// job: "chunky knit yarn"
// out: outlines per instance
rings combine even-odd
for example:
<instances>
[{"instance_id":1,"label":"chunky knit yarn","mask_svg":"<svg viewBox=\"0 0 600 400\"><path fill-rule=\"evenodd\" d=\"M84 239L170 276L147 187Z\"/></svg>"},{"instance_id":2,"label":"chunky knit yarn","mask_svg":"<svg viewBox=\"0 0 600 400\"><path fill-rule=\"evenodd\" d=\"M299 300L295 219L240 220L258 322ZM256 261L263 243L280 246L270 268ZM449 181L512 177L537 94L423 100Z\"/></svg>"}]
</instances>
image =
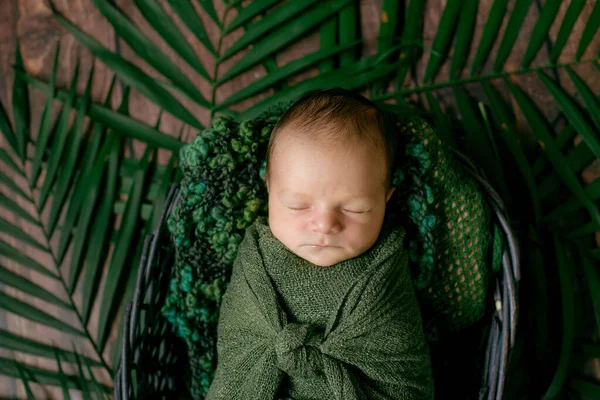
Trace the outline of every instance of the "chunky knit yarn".
<instances>
[{"instance_id":1,"label":"chunky knit yarn","mask_svg":"<svg viewBox=\"0 0 600 400\"><path fill-rule=\"evenodd\" d=\"M267 215L267 190L260 177L260 168L265 157L270 133L280 116L291 103L281 103L252 120L238 123L226 117L214 120L211 127L201 132L192 143L183 147L180 153L180 167L183 173L181 185L181 201L177 204L168 220L168 226L173 238L176 249L176 261L168 295L163 306L163 313L176 328L187 345L191 372L190 388L194 398L202 398L207 392L216 367L216 329L222 295L227 285L232 264L245 231L254 221L258 215Z\"/></svg>"},{"instance_id":2,"label":"chunky knit yarn","mask_svg":"<svg viewBox=\"0 0 600 400\"><path fill-rule=\"evenodd\" d=\"M419 309L408 267L408 259L404 246L404 230L399 226L383 229L374 245L363 254L328 267L315 266L292 252L272 234L265 217L260 217L247 231L234 264L231 282L223 298L218 331L218 365L215 379L207 396L207 400L278 399L282 395L297 399L357 400L362 399L433 399L433 382L428 348L425 341Z\"/></svg>"},{"instance_id":3,"label":"chunky knit yarn","mask_svg":"<svg viewBox=\"0 0 600 400\"><path fill-rule=\"evenodd\" d=\"M494 230L489 207L477 182L464 171L431 127L421 118L407 118L399 127L399 134L406 137L412 146L418 147L428 154L428 167L422 178L432 191L433 201L433 214L438 223L431 235L435 249L433 270L428 284L419 288L419 298L422 304L433 310L432 322L440 333L459 330L470 325L480 319L484 313L486 306L485 302L491 263L490 246ZM497 261L501 247L495 246L495 257Z\"/></svg>"}]
</instances>

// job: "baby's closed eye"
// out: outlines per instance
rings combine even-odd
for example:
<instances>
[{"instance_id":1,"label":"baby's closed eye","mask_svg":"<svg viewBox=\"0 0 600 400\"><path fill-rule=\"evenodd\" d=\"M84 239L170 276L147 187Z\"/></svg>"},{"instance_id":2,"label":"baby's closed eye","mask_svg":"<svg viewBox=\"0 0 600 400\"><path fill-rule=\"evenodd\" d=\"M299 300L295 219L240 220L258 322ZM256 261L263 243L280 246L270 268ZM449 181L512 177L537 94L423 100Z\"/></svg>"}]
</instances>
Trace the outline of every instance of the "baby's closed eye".
<instances>
[{"instance_id":1,"label":"baby's closed eye","mask_svg":"<svg viewBox=\"0 0 600 400\"><path fill-rule=\"evenodd\" d=\"M351 209L343 209L343 211L356 214L363 214L368 213L371 211L369 210Z\"/></svg>"}]
</instances>

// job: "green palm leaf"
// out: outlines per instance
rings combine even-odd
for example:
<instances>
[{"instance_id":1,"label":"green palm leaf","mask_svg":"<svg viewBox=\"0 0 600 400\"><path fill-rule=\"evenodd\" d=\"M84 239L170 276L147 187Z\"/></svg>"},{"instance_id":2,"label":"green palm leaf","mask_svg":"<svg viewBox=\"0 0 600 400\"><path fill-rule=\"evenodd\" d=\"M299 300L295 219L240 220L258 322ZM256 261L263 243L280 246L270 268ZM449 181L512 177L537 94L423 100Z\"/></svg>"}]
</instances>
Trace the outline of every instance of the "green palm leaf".
<instances>
[{"instance_id":1,"label":"green palm leaf","mask_svg":"<svg viewBox=\"0 0 600 400\"><path fill-rule=\"evenodd\" d=\"M331 18L330 20L322 24L320 28L320 48L319 46L321 52L326 52L333 48L337 45L337 18ZM334 67L334 59L328 58L318 63L318 68L320 73L330 72ZM301 61L307 57L305 57L296 61ZM292 63L290 63L286 66L288 66Z\"/></svg>"},{"instance_id":2,"label":"green palm leaf","mask_svg":"<svg viewBox=\"0 0 600 400\"><path fill-rule=\"evenodd\" d=\"M409 2L405 15L404 27L401 41L414 44L410 48L406 49L400 53L399 59L405 59L417 61L421 53L421 48L415 45L420 41L422 41L423 33L423 22L425 10L425 2L422 0L415 0ZM399 91L404 83L406 75L410 69L408 66L400 69L399 70L396 77L396 91Z\"/></svg>"},{"instance_id":3,"label":"green palm leaf","mask_svg":"<svg viewBox=\"0 0 600 400\"><path fill-rule=\"evenodd\" d=\"M0 308L12 313L23 317L27 319L56 329L62 332L69 333L76 336L82 336L86 335L83 331L68 324L50 315L38 308L3 293L0 293Z\"/></svg>"},{"instance_id":4,"label":"green palm leaf","mask_svg":"<svg viewBox=\"0 0 600 400\"><path fill-rule=\"evenodd\" d=\"M3 106L0 106L0 131L2 132L5 139L12 149L13 151L17 152L19 147L16 136L10 123L9 118Z\"/></svg>"},{"instance_id":5,"label":"green palm leaf","mask_svg":"<svg viewBox=\"0 0 600 400\"><path fill-rule=\"evenodd\" d=\"M245 34L223 53L219 61L223 61L250 45L256 46L256 43L268 33L279 27L285 29L284 24L293 19L317 2L316 0L310 0L301 2L291 2L279 7L273 12L261 19L259 23L252 24L245 30ZM243 9L238 16L245 20L247 18ZM227 33L231 28L227 27L224 32ZM234 20L231 25L236 26L236 21ZM222 79L228 79L226 74ZM233 76L234 73L228 72Z\"/></svg>"},{"instance_id":6,"label":"green palm leaf","mask_svg":"<svg viewBox=\"0 0 600 400\"><path fill-rule=\"evenodd\" d=\"M213 109L218 111L228 106L236 103L260 93L284 80L293 76L299 72L306 69L323 60L329 59L333 56L343 51L356 46L360 41L356 41L345 45L336 46L323 51L318 51L310 55L294 61L279 69L275 72L271 73L249 85L232 95Z\"/></svg>"},{"instance_id":7,"label":"green palm leaf","mask_svg":"<svg viewBox=\"0 0 600 400\"><path fill-rule=\"evenodd\" d=\"M477 14L478 2L471 1L467 1L462 8L459 19L456 34L456 40L453 53L450 72L450 77L458 77L462 68L465 64L472 38Z\"/></svg>"},{"instance_id":8,"label":"green palm leaf","mask_svg":"<svg viewBox=\"0 0 600 400\"><path fill-rule=\"evenodd\" d=\"M81 380L81 385L83 397L86 400L91 400L90 391L88 387L88 383L85 378ZM73 353L75 354L78 371L78 376L83 377L85 377L85 375L79 354L77 352L74 346L73 347Z\"/></svg>"},{"instance_id":9,"label":"green palm leaf","mask_svg":"<svg viewBox=\"0 0 600 400\"><path fill-rule=\"evenodd\" d=\"M67 170L63 176L66 177L61 181L62 185L60 192L55 196L55 200L60 204L64 199L65 192L73 172L80 147L85 110L89 103L92 78L94 70L91 68L85 92L82 100L77 107L77 116L72 129L68 129L67 122L71 110L70 107L64 108L61 118L60 126L57 133L57 138L53 144L48 161L49 168L44 178L40 193L40 209L44 208L50 192L54 185L56 174L60 165ZM79 66L78 62L73 75L73 81L71 84L70 97L67 103L72 105L75 95L75 86L78 74ZM62 155L68 139L72 139L68 149L70 155ZM62 161L65 157L69 158L64 165Z\"/></svg>"},{"instance_id":10,"label":"green palm leaf","mask_svg":"<svg viewBox=\"0 0 600 400\"><path fill-rule=\"evenodd\" d=\"M176 151L183 145L180 141L164 133L150 127L145 124L135 120L128 116L117 113L106 106L98 104L91 103L87 111L87 115L94 120L105 126L118 131L122 131L131 137L159 147ZM27 77L28 82L46 94L56 92L56 97L64 101L67 97L67 92L60 90L55 90L54 87L35 78ZM81 101L78 97L77 102Z\"/></svg>"},{"instance_id":11,"label":"green palm leaf","mask_svg":"<svg viewBox=\"0 0 600 400\"><path fill-rule=\"evenodd\" d=\"M43 343L21 337L4 330L0 330L0 337L2 340L0 343L0 347L9 350L26 354L49 358L53 358L57 349L56 347ZM60 349L61 356L66 361L73 363L76 361L75 354L65 350ZM88 357L83 357L84 361L95 367L103 365L99 362L93 360Z\"/></svg>"},{"instance_id":12,"label":"green palm leaf","mask_svg":"<svg viewBox=\"0 0 600 400\"><path fill-rule=\"evenodd\" d=\"M587 209L593 219L598 222L600 221L600 216L595 206L591 200L586 194L572 171L564 160L554 140L548 123L529 97L519 88L512 84L508 83L509 87L519 106L523 111L529 123L542 145L548 158L558 174L564 181L573 194Z\"/></svg>"},{"instance_id":13,"label":"green palm leaf","mask_svg":"<svg viewBox=\"0 0 600 400\"><path fill-rule=\"evenodd\" d=\"M169 4L188 28L198 39L213 55L217 54L212 44L202 21L192 5L191 0L169 0ZM218 17L216 17L216 10L214 16L218 22ZM212 2L210 2L211 6ZM213 12L214 8L212 8Z\"/></svg>"},{"instance_id":14,"label":"green palm leaf","mask_svg":"<svg viewBox=\"0 0 600 400\"><path fill-rule=\"evenodd\" d=\"M66 28L92 51L95 55L118 73L120 77L124 82L150 99L158 105L184 121L197 128L202 129L202 124L172 95L144 73L140 69L130 62L112 53L98 42L90 36L84 33L55 10L54 11L56 16Z\"/></svg>"},{"instance_id":15,"label":"green palm leaf","mask_svg":"<svg viewBox=\"0 0 600 400\"><path fill-rule=\"evenodd\" d=\"M181 57L205 79L210 80L208 74L193 49L184 36L170 20L160 5L154 0L133 0L138 8L150 24L157 32Z\"/></svg>"},{"instance_id":16,"label":"green palm leaf","mask_svg":"<svg viewBox=\"0 0 600 400\"><path fill-rule=\"evenodd\" d=\"M255 17L263 13L268 9L279 2L279 0L265 0L263 1L255 1L243 8L235 7L239 11L235 19L228 24L223 31L224 34L228 34L238 28L245 25ZM277 17L281 18L291 9L288 7L283 11L278 11Z\"/></svg>"},{"instance_id":17,"label":"green palm leaf","mask_svg":"<svg viewBox=\"0 0 600 400\"><path fill-rule=\"evenodd\" d=\"M19 373L21 379L24 384L28 400L35 400L35 397L30 387L29 383L29 379L27 376L27 372L23 366L18 362L14 360L14 363Z\"/></svg>"},{"instance_id":18,"label":"green palm leaf","mask_svg":"<svg viewBox=\"0 0 600 400\"><path fill-rule=\"evenodd\" d=\"M83 158L86 163L77 176L76 166L78 158L80 154L80 147L84 137L78 133L82 128L81 126L86 110L89 106L89 83L84 97L77 107L77 118L73 128L74 133L69 148L69 155L65 165L66 174L69 178L60 181L53 200L48 222L48 231L51 236L53 234L61 211L64 205L69 190L72 185L73 180L80 180L88 174L92 162L96 157L102 134L102 126L98 124L94 125L94 129L91 133L91 141L85 151ZM107 99L110 99L114 85L114 78L109 88ZM90 82L94 68L92 68L90 75ZM59 260L62 260L62 256L59 256ZM85 137L89 137L86 132Z\"/></svg>"},{"instance_id":19,"label":"green palm leaf","mask_svg":"<svg viewBox=\"0 0 600 400\"><path fill-rule=\"evenodd\" d=\"M453 90L466 132L465 141L465 150L474 156L474 161L491 174L490 179L493 184L497 187L504 187L504 183L501 166L499 164L500 161L494 153L493 148L494 144L484 133L486 129L472 97L460 87L454 87Z\"/></svg>"},{"instance_id":20,"label":"green palm leaf","mask_svg":"<svg viewBox=\"0 0 600 400\"><path fill-rule=\"evenodd\" d=\"M562 23L555 43L551 53L550 58L553 63L556 63L565 45L576 22L579 17L582 10L585 5L585 0L573 0L570 4L564 19Z\"/></svg>"},{"instance_id":21,"label":"green palm leaf","mask_svg":"<svg viewBox=\"0 0 600 400\"><path fill-rule=\"evenodd\" d=\"M385 0L382 4L381 8L380 25L379 33L377 39L377 53L381 54L386 52L396 44L396 35L395 33L399 25L402 26L402 24L399 20L400 16L399 9L400 4L396 1L390 0ZM382 91L384 86L388 82L382 81L374 83L372 90L374 94L378 94ZM342 32L343 30L347 24L342 24Z\"/></svg>"},{"instance_id":22,"label":"green palm leaf","mask_svg":"<svg viewBox=\"0 0 600 400\"><path fill-rule=\"evenodd\" d=\"M57 274L49 270L48 267L42 265L35 260L23 254L13 247L4 242L0 240L0 250L4 258L12 260L30 269L48 277L53 278L58 280L59 278Z\"/></svg>"},{"instance_id":23,"label":"green palm leaf","mask_svg":"<svg viewBox=\"0 0 600 400\"><path fill-rule=\"evenodd\" d=\"M30 177L30 188L34 187L39 175L41 167L42 159L46 150L47 145L51 138L52 129L51 118L51 112L52 100L54 96L54 90L52 89L52 92L48 93L45 104L36 141L36 147L35 156L32 165L32 171ZM50 87L54 88L54 83L56 76L58 65L58 57L60 50L60 46L57 44L51 78ZM75 86L71 85L71 89L65 101L65 107L70 108L73 100L74 93L73 91Z\"/></svg>"},{"instance_id":24,"label":"green palm leaf","mask_svg":"<svg viewBox=\"0 0 600 400\"><path fill-rule=\"evenodd\" d=\"M485 26L483 30L482 37L478 46L471 68L470 75L472 76L477 72L478 72L490 55L490 51L494 42L496 39L501 26L502 21L506 12L507 4L507 0L494 0L494 2L491 9Z\"/></svg>"},{"instance_id":25,"label":"green palm leaf","mask_svg":"<svg viewBox=\"0 0 600 400\"><path fill-rule=\"evenodd\" d=\"M118 33L142 59L163 75L183 89L185 94L200 105L207 106L208 102L176 65L172 62L169 59L159 47L140 32L138 28L113 5L107 1L95 0L94 3L102 13L111 23L115 28Z\"/></svg>"},{"instance_id":26,"label":"green palm leaf","mask_svg":"<svg viewBox=\"0 0 600 400\"><path fill-rule=\"evenodd\" d=\"M29 366L21 365L25 379L34 381L40 384L59 387L62 387L63 377L66 376L67 382L69 389L81 390L82 384L85 381L78 376L71 374L63 374L54 371L33 366ZM22 375L14 364L15 360L0 357L0 374L17 378L22 379ZM104 393L110 393L112 392L111 388L104 385L101 386Z\"/></svg>"},{"instance_id":27,"label":"green palm leaf","mask_svg":"<svg viewBox=\"0 0 600 400\"><path fill-rule=\"evenodd\" d=\"M564 246L556 236L554 242L559 270L562 307L563 320L562 340L559 363L548 389L542 399L551 399L556 397L560 390L567 376L567 371L573 345L574 335L574 297L572 281L573 271L569 266L566 257Z\"/></svg>"},{"instance_id":28,"label":"green palm leaf","mask_svg":"<svg viewBox=\"0 0 600 400\"><path fill-rule=\"evenodd\" d=\"M339 20L338 31L339 43L342 45L356 41L356 22L357 13L356 6L352 3L341 9L338 16ZM355 60L355 54L356 52L351 49L340 53L340 66L342 67L353 64Z\"/></svg>"},{"instance_id":29,"label":"green palm leaf","mask_svg":"<svg viewBox=\"0 0 600 400\"><path fill-rule=\"evenodd\" d=\"M555 82L542 72L539 72L538 75L542 81L554 97L569 121L579 134L582 135L586 143L592 151L597 157L600 157L600 141L597 134L588 123L584 114L580 111L576 102ZM589 95L588 95L587 98L589 102Z\"/></svg>"},{"instance_id":30,"label":"green palm leaf","mask_svg":"<svg viewBox=\"0 0 600 400\"><path fill-rule=\"evenodd\" d=\"M13 87L13 113L15 124L15 131L16 141L18 145L17 153L22 163L25 161L27 144L29 140L29 124L30 120L29 109L29 102L28 89L25 80L16 75ZM24 69L20 47L18 41L16 41L15 62L15 68Z\"/></svg>"},{"instance_id":31,"label":"green palm leaf","mask_svg":"<svg viewBox=\"0 0 600 400\"><path fill-rule=\"evenodd\" d=\"M532 33L530 40L521 64L523 68L529 67L534 58L545 40L561 4L561 2L555 1L551 1L544 4Z\"/></svg>"},{"instance_id":32,"label":"green palm leaf","mask_svg":"<svg viewBox=\"0 0 600 400\"><path fill-rule=\"evenodd\" d=\"M63 397L63 399L67 400L71 400L70 399L68 384L66 376L63 371L62 367L59 353L58 349L55 348L55 354L57 365L59 372L60 381L62 389Z\"/></svg>"},{"instance_id":33,"label":"green palm leaf","mask_svg":"<svg viewBox=\"0 0 600 400\"><path fill-rule=\"evenodd\" d=\"M98 200L98 189L94 189L93 194L88 201L88 205L91 210L81 215L85 225L81 225L82 229L82 234L86 232L82 239L76 238L74 245L79 254L83 254L84 249L88 246L88 250L85 255L85 262L88 266L85 270L83 284L84 292L88 295L83 299L82 310L82 317L86 322L90 319L91 308L99 286L99 279L102 273L103 251L105 249L108 238L110 217L112 213L112 206L114 202L117 180L118 161L119 154L118 150L119 142L115 141L112 147L107 175L103 190L104 197ZM92 242L87 232L88 228L90 232L96 232L96 240ZM70 282L70 287L73 291L77 277L73 277ZM91 227L90 223L94 211L99 218L95 218ZM76 268L80 270L83 256Z\"/></svg>"},{"instance_id":34,"label":"green palm leaf","mask_svg":"<svg viewBox=\"0 0 600 400\"><path fill-rule=\"evenodd\" d=\"M299 17L294 18L293 21L288 24L280 26L269 33L264 37L254 43L252 49L245 54L243 58L224 74L220 81L232 79L244 71L252 67L279 50L296 40L312 28L321 22L326 20L347 5L351 0L329 0L310 9ZM233 54L230 50L218 61L222 61ZM301 2L291 2L287 4L298 4Z\"/></svg>"},{"instance_id":35,"label":"green palm leaf","mask_svg":"<svg viewBox=\"0 0 600 400\"><path fill-rule=\"evenodd\" d=\"M581 96L584 103L586 107L589 111L590 116L592 120L595 124L597 130L600 130L600 102L596 96L595 97L592 91L578 75L569 68L565 68L577 89L577 91Z\"/></svg>"},{"instance_id":36,"label":"green palm leaf","mask_svg":"<svg viewBox=\"0 0 600 400\"><path fill-rule=\"evenodd\" d=\"M447 54L451 40L453 36L453 32L456 26L463 1L455 1L453 2L448 2L441 17L438 29L432 45L432 51L425 71L425 75L423 81L427 82L434 79Z\"/></svg>"},{"instance_id":37,"label":"green palm leaf","mask_svg":"<svg viewBox=\"0 0 600 400\"><path fill-rule=\"evenodd\" d=\"M70 309L71 304L59 298L55 295L42 287L23 277L13 272L6 267L0 264L0 281L1 283L12 287L30 295L46 301L49 303L56 305L65 309Z\"/></svg>"},{"instance_id":38,"label":"green palm leaf","mask_svg":"<svg viewBox=\"0 0 600 400\"><path fill-rule=\"evenodd\" d=\"M510 111L506 103L501 97L500 93L489 83L483 81L482 86L490 104L497 131L504 132L501 136L516 162L520 172L525 181L529 194L534 212L534 222L538 224L541 219L541 206L538 193L535 182L533 173L523 150L519 143L517 131L515 125L514 118L511 118Z\"/></svg>"},{"instance_id":39,"label":"green palm leaf","mask_svg":"<svg viewBox=\"0 0 600 400\"><path fill-rule=\"evenodd\" d=\"M501 71L516 41L525 19L533 0L517 0L513 7L513 9L505 31L501 41L493 68L495 72Z\"/></svg>"},{"instance_id":40,"label":"green palm leaf","mask_svg":"<svg viewBox=\"0 0 600 400\"><path fill-rule=\"evenodd\" d=\"M113 319L116 312L116 308L119 304L115 301L118 286L124 271L126 265L136 265L137 263L127 263L132 243L138 242L144 237L140 237L137 228L141 206L146 185L148 166L152 152L152 148L148 147L140 163L139 169L135 176L135 183L129 194L129 201L126 209L124 213L123 220L119 229L119 235L112 260L108 270L108 276L103 293L103 299L101 304L98 335L98 342L101 349L105 346L110 325L108 322Z\"/></svg>"},{"instance_id":41,"label":"green palm leaf","mask_svg":"<svg viewBox=\"0 0 600 400\"><path fill-rule=\"evenodd\" d=\"M578 60L580 60L587 48L591 42L596 32L600 26L600 3L596 2L592 11L590 14L586 25L577 49L576 58Z\"/></svg>"}]
</instances>

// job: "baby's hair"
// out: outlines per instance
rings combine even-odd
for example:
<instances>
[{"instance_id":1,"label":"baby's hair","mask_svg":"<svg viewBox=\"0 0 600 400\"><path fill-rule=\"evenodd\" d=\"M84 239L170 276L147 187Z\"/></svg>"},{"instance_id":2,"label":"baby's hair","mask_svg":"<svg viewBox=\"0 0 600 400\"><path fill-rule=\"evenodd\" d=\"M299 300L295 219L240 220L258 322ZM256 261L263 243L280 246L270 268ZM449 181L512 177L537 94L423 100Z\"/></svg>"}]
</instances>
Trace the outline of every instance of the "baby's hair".
<instances>
[{"instance_id":1,"label":"baby's hair","mask_svg":"<svg viewBox=\"0 0 600 400\"><path fill-rule=\"evenodd\" d=\"M286 112L282 115L272 131L268 145L266 161L266 180L269 176L269 166L275 148L282 132L293 130L295 134L307 139L318 140L325 143L345 145L359 143L366 143L383 150L386 156L386 167L387 173L384 185L389 189L392 179L393 167L395 160L398 137L394 132L390 116L365 97L359 94L339 87L310 91L302 96L288 108Z\"/></svg>"}]
</instances>

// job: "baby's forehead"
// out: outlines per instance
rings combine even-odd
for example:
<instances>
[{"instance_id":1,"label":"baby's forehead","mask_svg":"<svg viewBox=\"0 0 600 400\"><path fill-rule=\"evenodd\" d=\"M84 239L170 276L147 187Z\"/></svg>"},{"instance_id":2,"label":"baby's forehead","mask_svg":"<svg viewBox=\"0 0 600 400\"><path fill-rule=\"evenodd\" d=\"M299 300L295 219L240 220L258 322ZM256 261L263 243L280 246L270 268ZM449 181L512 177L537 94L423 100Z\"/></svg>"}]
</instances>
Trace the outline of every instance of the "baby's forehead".
<instances>
[{"instance_id":1,"label":"baby's forehead","mask_svg":"<svg viewBox=\"0 0 600 400\"><path fill-rule=\"evenodd\" d=\"M340 151L349 152L356 150L367 149L378 154L385 154L385 150L381 138L377 137L361 137L354 133L350 133L345 130L323 130L312 132L305 132L291 128L287 128L277 135L275 148L285 149L286 152L303 151L307 148L313 148L324 152L327 151L331 153Z\"/></svg>"}]
</instances>

